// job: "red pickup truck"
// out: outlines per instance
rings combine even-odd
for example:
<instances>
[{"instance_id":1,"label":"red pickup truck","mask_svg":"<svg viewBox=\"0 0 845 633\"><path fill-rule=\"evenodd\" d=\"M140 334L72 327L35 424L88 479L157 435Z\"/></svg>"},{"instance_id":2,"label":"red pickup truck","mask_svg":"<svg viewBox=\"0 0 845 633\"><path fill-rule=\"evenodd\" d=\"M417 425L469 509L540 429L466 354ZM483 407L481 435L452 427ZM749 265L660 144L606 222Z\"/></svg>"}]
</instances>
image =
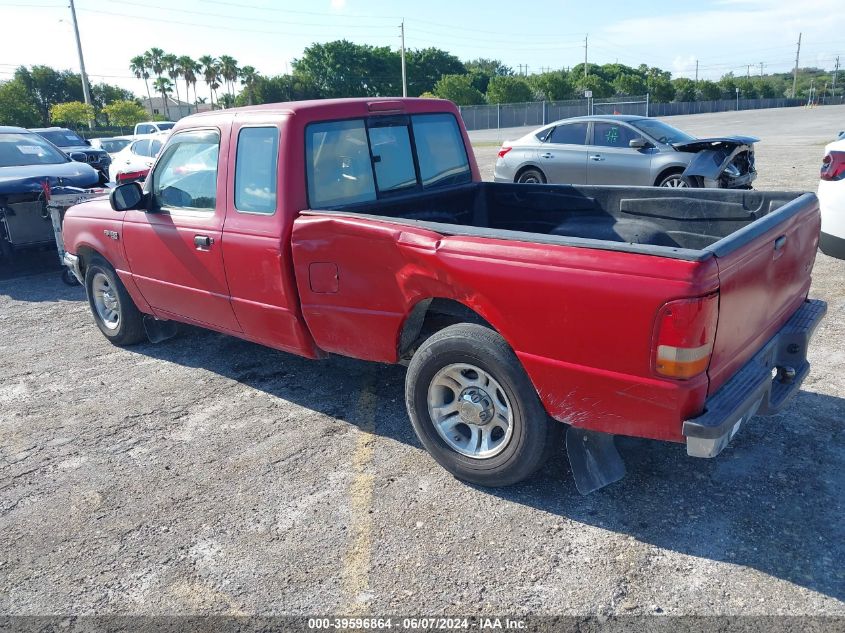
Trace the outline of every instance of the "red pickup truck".
<instances>
[{"instance_id":1,"label":"red pickup truck","mask_svg":"<svg viewBox=\"0 0 845 633\"><path fill-rule=\"evenodd\" d=\"M777 192L506 184L482 182L459 113L449 101L421 99L348 99L276 104L198 114L179 121L145 183L119 185L109 197L75 206L65 216L66 263L85 286L95 322L106 337L119 346L168 337L176 322L190 323L314 359L336 354L372 361L407 364L406 405L416 433L434 458L456 476L483 485L507 485L528 477L560 443L563 429L577 487L584 493L622 477L625 468L613 444L614 434L684 442L691 456L715 457L753 414L777 412L807 376L807 344L827 306L807 299L821 223L815 195Z\"/></svg>"}]
</instances>

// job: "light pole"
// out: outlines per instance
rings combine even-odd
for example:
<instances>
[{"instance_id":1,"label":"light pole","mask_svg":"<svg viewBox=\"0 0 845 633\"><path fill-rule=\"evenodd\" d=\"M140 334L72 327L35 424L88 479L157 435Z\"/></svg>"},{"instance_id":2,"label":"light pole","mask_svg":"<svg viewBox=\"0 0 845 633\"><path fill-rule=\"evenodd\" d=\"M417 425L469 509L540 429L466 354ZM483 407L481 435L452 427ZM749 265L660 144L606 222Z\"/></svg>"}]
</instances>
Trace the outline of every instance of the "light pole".
<instances>
[{"instance_id":1,"label":"light pole","mask_svg":"<svg viewBox=\"0 0 845 633\"><path fill-rule=\"evenodd\" d=\"M89 106L92 106L92 103L89 86L88 79L85 68L83 55L74 4L74 0L70 0L70 7L74 32L75 36L79 60L84 99L85 103ZM93 129L94 125L94 121L90 120L88 122L89 129Z\"/></svg>"},{"instance_id":2,"label":"light pole","mask_svg":"<svg viewBox=\"0 0 845 633\"><path fill-rule=\"evenodd\" d=\"M739 95L740 91L739 87L737 87L735 88L736 92L736 110L739 111Z\"/></svg>"}]
</instances>

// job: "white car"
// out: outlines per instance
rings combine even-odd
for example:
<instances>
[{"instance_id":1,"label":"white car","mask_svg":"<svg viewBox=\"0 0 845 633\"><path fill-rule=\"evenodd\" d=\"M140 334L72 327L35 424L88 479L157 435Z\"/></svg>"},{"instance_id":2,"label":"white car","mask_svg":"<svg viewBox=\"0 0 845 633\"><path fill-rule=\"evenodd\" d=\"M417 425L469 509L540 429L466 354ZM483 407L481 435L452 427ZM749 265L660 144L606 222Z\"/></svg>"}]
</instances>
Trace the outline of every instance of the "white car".
<instances>
[{"instance_id":1,"label":"white car","mask_svg":"<svg viewBox=\"0 0 845 633\"><path fill-rule=\"evenodd\" d=\"M175 125L175 122L169 121L147 121L149 122L136 123L134 130L134 135L136 136L140 135L153 134L164 132L170 132Z\"/></svg>"},{"instance_id":2,"label":"white car","mask_svg":"<svg viewBox=\"0 0 845 633\"><path fill-rule=\"evenodd\" d=\"M836 258L845 259L845 139L832 142L826 146L818 192L821 214L821 227L820 248L823 253Z\"/></svg>"},{"instance_id":3,"label":"white car","mask_svg":"<svg viewBox=\"0 0 845 633\"><path fill-rule=\"evenodd\" d=\"M134 181L141 181L145 179L157 156L170 134L165 133L142 136L133 141L114 156L109 170L110 180L118 184Z\"/></svg>"},{"instance_id":4,"label":"white car","mask_svg":"<svg viewBox=\"0 0 845 633\"><path fill-rule=\"evenodd\" d=\"M117 136L115 137L89 139L92 147L106 151L114 161L116 154L126 147L135 138L132 136Z\"/></svg>"}]
</instances>

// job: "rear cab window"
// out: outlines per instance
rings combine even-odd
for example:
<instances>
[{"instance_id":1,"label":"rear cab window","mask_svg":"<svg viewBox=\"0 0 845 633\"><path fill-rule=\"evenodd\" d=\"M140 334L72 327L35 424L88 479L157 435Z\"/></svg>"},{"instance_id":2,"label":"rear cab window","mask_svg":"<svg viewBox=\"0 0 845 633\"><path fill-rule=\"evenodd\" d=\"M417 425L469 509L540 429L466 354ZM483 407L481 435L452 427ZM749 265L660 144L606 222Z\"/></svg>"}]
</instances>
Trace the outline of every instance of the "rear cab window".
<instances>
[{"instance_id":1,"label":"rear cab window","mask_svg":"<svg viewBox=\"0 0 845 633\"><path fill-rule=\"evenodd\" d=\"M238 134L235 169L234 196L235 209L240 213L274 214L277 206L277 186L279 138L279 131L275 126L241 128Z\"/></svg>"},{"instance_id":2,"label":"rear cab window","mask_svg":"<svg viewBox=\"0 0 845 633\"><path fill-rule=\"evenodd\" d=\"M373 117L339 121L312 123L306 127L306 163L309 203L312 208L329 207L372 201L398 193L418 191L471 181L471 169L460 130L453 114L429 114Z\"/></svg>"}]
</instances>

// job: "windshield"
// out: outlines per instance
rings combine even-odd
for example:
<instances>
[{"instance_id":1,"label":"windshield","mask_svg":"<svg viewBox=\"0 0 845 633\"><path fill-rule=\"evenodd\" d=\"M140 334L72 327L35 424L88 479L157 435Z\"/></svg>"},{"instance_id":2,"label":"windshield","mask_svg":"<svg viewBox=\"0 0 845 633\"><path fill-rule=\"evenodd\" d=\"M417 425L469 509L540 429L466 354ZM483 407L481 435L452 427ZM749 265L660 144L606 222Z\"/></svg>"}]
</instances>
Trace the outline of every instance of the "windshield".
<instances>
[{"instance_id":1,"label":"windshield","mask_svg":"<svg viewBox=\"0 0 845 633\"><path fill-rule=\"evenodd\" d=\"M173 128L175 124L174 123L170 123L158 122L160 123L156 123L156 127L161 131L164 131L169 130Z\"/></svg>"},{"instance_id":2,"label":"windshield","mask_svg":"<svg viewBox=\"0 0 845 633\"><path fill-rule=\"evenodd\" d=\"M683 143L696 140L696 138L661 121L653 119L630 121L633 126L645 133L659 142L664 144Z\"/></svg>"},{"instance_id":3,"label":"windshield","mask_svg":"<svg viewBox=\"0 0 845 633\"><path fill-rule=\"evenodd\" d=\"M131 139L101 139L99 142L101 148L109 153L117 153L125 147L131 142Z\"/></svg>"},{"instance_id":4,"label":"windshield","mask_svg":"<svg viewBox=\"0 0 845 633\"><path fill-rule=\"evenodd\" d=\"M13 133L0 134L0 167L25 166L51 164L59 164L68 162L68 158L39 136L35 134Z\"/></svg>"},{"instance_id":5,"label":"windshield","mask_svg":"<svg viewBox=\"0 0 845 633\"><path fill-rule=\"evenodd\" d=\"M44 131L38 132L39 135L45 138L58 147L85 146L85 141L75 133L69 130L54 130L50 131Z\"/></svg>"}]
</instances>

